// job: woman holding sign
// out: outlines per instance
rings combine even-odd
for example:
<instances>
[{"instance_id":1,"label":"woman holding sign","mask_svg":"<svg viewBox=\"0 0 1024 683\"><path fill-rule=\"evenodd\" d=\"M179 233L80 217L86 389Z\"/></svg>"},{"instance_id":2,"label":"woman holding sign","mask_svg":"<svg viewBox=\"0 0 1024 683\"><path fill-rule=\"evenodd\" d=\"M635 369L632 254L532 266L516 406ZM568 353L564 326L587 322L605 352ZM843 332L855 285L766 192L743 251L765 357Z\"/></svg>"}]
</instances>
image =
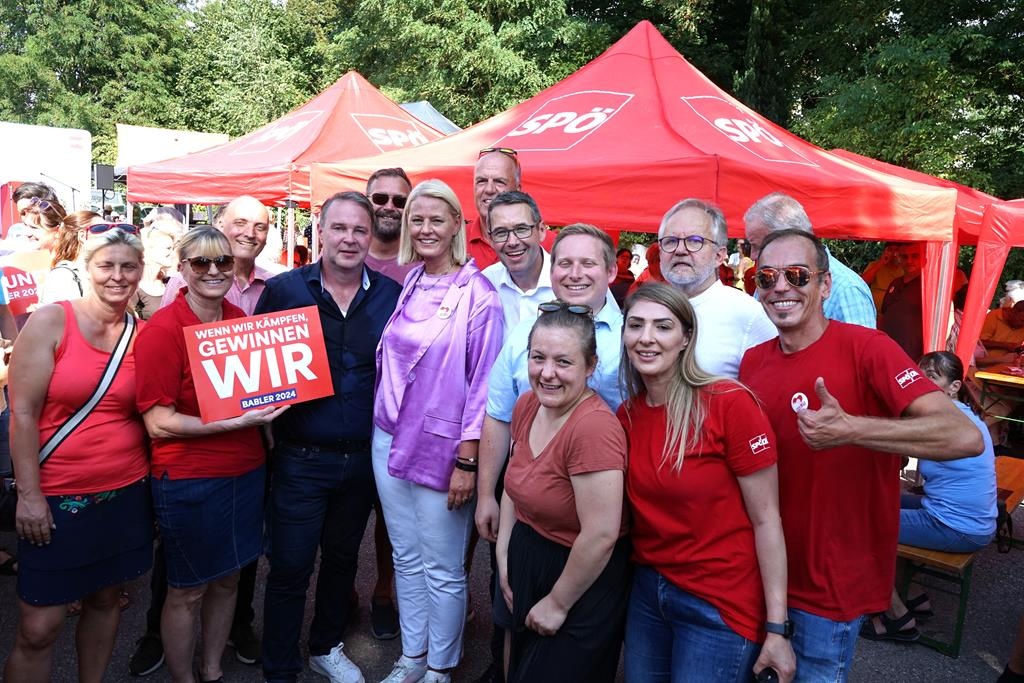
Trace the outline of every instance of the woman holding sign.
<instances>
[{"instance_id":1,"label":"woman holding sign","mask_svg":"<svg viewBox=\"0 0 1024 683\"><path fill-rule=\"evenodd\" d=\"M227 237L214 228L198 228L187 232L178 245L179 270L186 284L171 304L155 313L139 336L137 356L139 371L147 380L138 387L138 404L151 439L151 488L167 563L168 592L160 623L167 666L174 682L193 682L192 664L196 616L201 612L203 643L199 672L202 681L216 681L222 676L221 659L232 621L239 570L259 557L261 551L265 453L259 428L273 420L285 408L269 408L251 411L235 418L205 423L200 418L199 404L188 359L183 328L198 324L245 317L244 312L223 299L232 285L234 262Z\"/></svg>"},{"instance_id":2,"label":"woman holding sign","mask_svg":"<svg viewBox=\"0 0 1024 683\"><path fill-rule=\"evenodd\" d=\"M420 262L408 275L398 305L383 334L377 353L378 383L375 402L372 453L374 474L393 548L403 652L387 681L422 680L432 683L450 681L450 670L460 662L467 595L466 574L463 563L474 516L470 502L475 488L476 457L485 408L487 378L503 339L503 314L496 291L467 255L462 209L452 189L443 182L431 179L411 190L403 216L398 263Z\"/></svg>"},{"instance_id":3,"label":"woman holding sign","mask_svg":"<svg viewBox=\"0 0 1024 683\"><path fill-rule=\"evenodd\" d=\"M136 366L133 350L134 318L125 313L143 270L142 246L136 235L115 228L91 234L84 246L85 275L91 284L84 299L40 307L30 318L16 342L9 373L12 414L12 449L19 494L16 528L20 540L18 586L20 614L16 639L6 666L5 679L11 681L51 680L52 649L65 621L68 604L80 599L83 607L76 634L79 680L100 682L110 658L120 617L119 595L123 584L149 570L152 554L152 522L144 428L135 404Z\"/></svg>"}]
</instances>

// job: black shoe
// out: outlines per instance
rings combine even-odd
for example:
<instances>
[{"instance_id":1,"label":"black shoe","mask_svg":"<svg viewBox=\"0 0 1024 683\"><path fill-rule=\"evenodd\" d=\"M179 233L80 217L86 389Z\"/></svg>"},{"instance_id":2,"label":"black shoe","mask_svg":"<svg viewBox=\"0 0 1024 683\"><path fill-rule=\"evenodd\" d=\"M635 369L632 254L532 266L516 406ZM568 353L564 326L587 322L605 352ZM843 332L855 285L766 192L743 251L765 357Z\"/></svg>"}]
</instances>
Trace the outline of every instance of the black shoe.
<instances>
[{"instance_id":1,"label":"black shoe","mask_svg":"<svg viewBox=\"0 0 1024 683\"><path fill-rule=\"evenodd\" d=\"M492 662L480 677L476 679L476 683L504 683L503 678L503 673L496 663Z\"/></svg>"},{"instance_id":2,"label":"black shoe","mask_svg":"<svg viewBox=\"0 0 1024 683\"><path fill-rule=\"evenodd\" d=\"M372 598L371 603L371 628L373 636L380 640L388 640L396 638L400 633L399 619L392 600L385 598Z\"/></svg>"},{"instance_id":3,"label":"black shoe","mask_svg":"<svg viewBox=\"0 0 1024 683\"><path fill-rule=\"evenodd\" d=\"M146 676L158 670L164 664L164 653L160 636L156 634L148 633L137 641L136 648L130 659L128 668L131 676Z\"/></svg>"},{"instance_id":4,"label":"black shoe","mask_svg":"<svg viewBox=\"0 0 1024 683\"><path fill-rule=\"evenodd\" d=\"M228 640L228 644L236 649L236 659L243 664L251 665L258 664L261 658L261 640L255 635L250 624L233 630L230 635Z\"/></svg>"}]
</instances>

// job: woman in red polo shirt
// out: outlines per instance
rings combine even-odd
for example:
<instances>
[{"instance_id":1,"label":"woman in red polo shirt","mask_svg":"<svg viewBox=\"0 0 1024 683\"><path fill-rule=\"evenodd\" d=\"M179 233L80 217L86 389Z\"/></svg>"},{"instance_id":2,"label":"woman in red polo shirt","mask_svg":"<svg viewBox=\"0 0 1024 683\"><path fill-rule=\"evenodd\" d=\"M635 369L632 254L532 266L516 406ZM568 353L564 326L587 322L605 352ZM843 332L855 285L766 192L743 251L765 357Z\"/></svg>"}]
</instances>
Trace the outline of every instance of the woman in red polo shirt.
<instances>
[{"instance_id":1,"label":"woman in red polo shirt","mask_svg":"<svg viewBox=\"0 0 1024 683\"><path fill-rule=\"evenodd\" d=\"M242 310L224 300L234 277L234 261L228 239L215 228L198 228L187 232L178 245L179 268L186 285L171 304L155 312L139 336L136 352L139 374L147 379L138 386L137 403L152 441L150 470L153 502L166 556L168 591L161 619L161 633L167 665L173 681L190 683L193 679L192 666L196 619L201 606L203 642L199 671L202 682L221 679L221 659L231 626L239 570L259 557L262 541L265 454L259 427L272 421L285 408L270 408L250 411L237 418L203 423L185 345L183 327L246 316Z\"/></svg>"},{"instance_id":2,"label":"woman in red polo shirt","mask_svg":"<svg viewBox=\"0 0 1024 683\"><path fill-rule=\"evenodd\" d=\"M786 681L791 679L795 667L786 607L786 554L778 508L775 439L767 419L749 391L735 381L707 374L695 362L697 320L688 299L671 286L655 284L640 288L625 301L623 339L626 354L622 370L629 397L618 412L630 443L626 489L632 515L633 559L636 565L626 625L625 665L626 683L647 683L676 680L745 682L769 665Z\"/></svg>"}]
</instances>

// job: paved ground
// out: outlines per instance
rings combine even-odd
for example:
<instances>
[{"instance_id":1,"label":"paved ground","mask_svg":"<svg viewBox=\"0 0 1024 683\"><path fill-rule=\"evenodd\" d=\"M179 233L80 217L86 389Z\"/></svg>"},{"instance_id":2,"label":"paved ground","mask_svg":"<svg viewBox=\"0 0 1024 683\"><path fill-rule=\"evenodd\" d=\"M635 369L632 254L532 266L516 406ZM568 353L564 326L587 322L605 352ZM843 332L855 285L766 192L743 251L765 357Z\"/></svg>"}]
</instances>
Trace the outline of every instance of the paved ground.
<instances>
[{"instance_id":1,"label":"paved ground","mask_svg":"<svg viewBox=\"0 0 1024 683\"><path fill-rule=\"evenodd\" d=\"M850 680L856 683L872 681L940 682L995 681L1006 662L1018 618L1024 611L1024 548L1015 548L1008 554L998 554L994 545L978 555L974 572L975 576L961 656L955 661L922 646L860 641ZM365 560L358 577L358 588L363 599L359 618L346 638L346 653L363 668L367 681L380 681L400 654L398 640L380 642L369 635L369 619L366 604L372 583L372 529L368 529L362 555ZM477 550L472 579L472 596L479 615L466 629L465 659L454 675L455 681L474 681L486 667L490 628L487 617L485 584L487 571L486 548L482 545ZM125 612L107 681L132 681L126 669L135 639L141 634L145 607L148 600L148 576L132 585L133 604ZM5 660L13 639L17 613L13 579L0 577L0 660ZM57 647L54 682L75 682L73 632L74 620L70 619ZM260 670L237 663L230 648L225 657L226 681L260 681ZM952 612L952 598L930 591L939 616L928 627L942 628L941 614ZM155 683L170 681L164 669L146 679ZM0 545L12 547L14 540L10 534L0 534ZM307 671L299 681L324 681L322 677ZM1014 514L1018 530L1024 529L1024 511ZM306 629L312 612L307 609ZM257 616L257 631L262 620Z\"/></svg>"}]
</instances>

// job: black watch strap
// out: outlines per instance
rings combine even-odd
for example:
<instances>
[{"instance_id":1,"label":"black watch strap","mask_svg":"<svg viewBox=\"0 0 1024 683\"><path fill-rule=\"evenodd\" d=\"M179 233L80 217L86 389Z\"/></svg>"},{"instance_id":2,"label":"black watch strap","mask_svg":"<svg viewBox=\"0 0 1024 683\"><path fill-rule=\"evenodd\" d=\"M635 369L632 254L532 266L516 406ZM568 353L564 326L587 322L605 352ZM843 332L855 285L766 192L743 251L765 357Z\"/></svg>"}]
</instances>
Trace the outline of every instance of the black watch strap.
<instances>
[{"instance_id":1,"label":"black watch strap","mask_svg":"<svg viewBox=\"0 0 1024 683\"><path fill-rule=\"evenodd\" d=\"M791 639L794 633L794 626L792 621L788 620L782 623L772 622L765 622L765 630L769 633L780 635L787 639Z\"/></svg>"}]
</instances>

